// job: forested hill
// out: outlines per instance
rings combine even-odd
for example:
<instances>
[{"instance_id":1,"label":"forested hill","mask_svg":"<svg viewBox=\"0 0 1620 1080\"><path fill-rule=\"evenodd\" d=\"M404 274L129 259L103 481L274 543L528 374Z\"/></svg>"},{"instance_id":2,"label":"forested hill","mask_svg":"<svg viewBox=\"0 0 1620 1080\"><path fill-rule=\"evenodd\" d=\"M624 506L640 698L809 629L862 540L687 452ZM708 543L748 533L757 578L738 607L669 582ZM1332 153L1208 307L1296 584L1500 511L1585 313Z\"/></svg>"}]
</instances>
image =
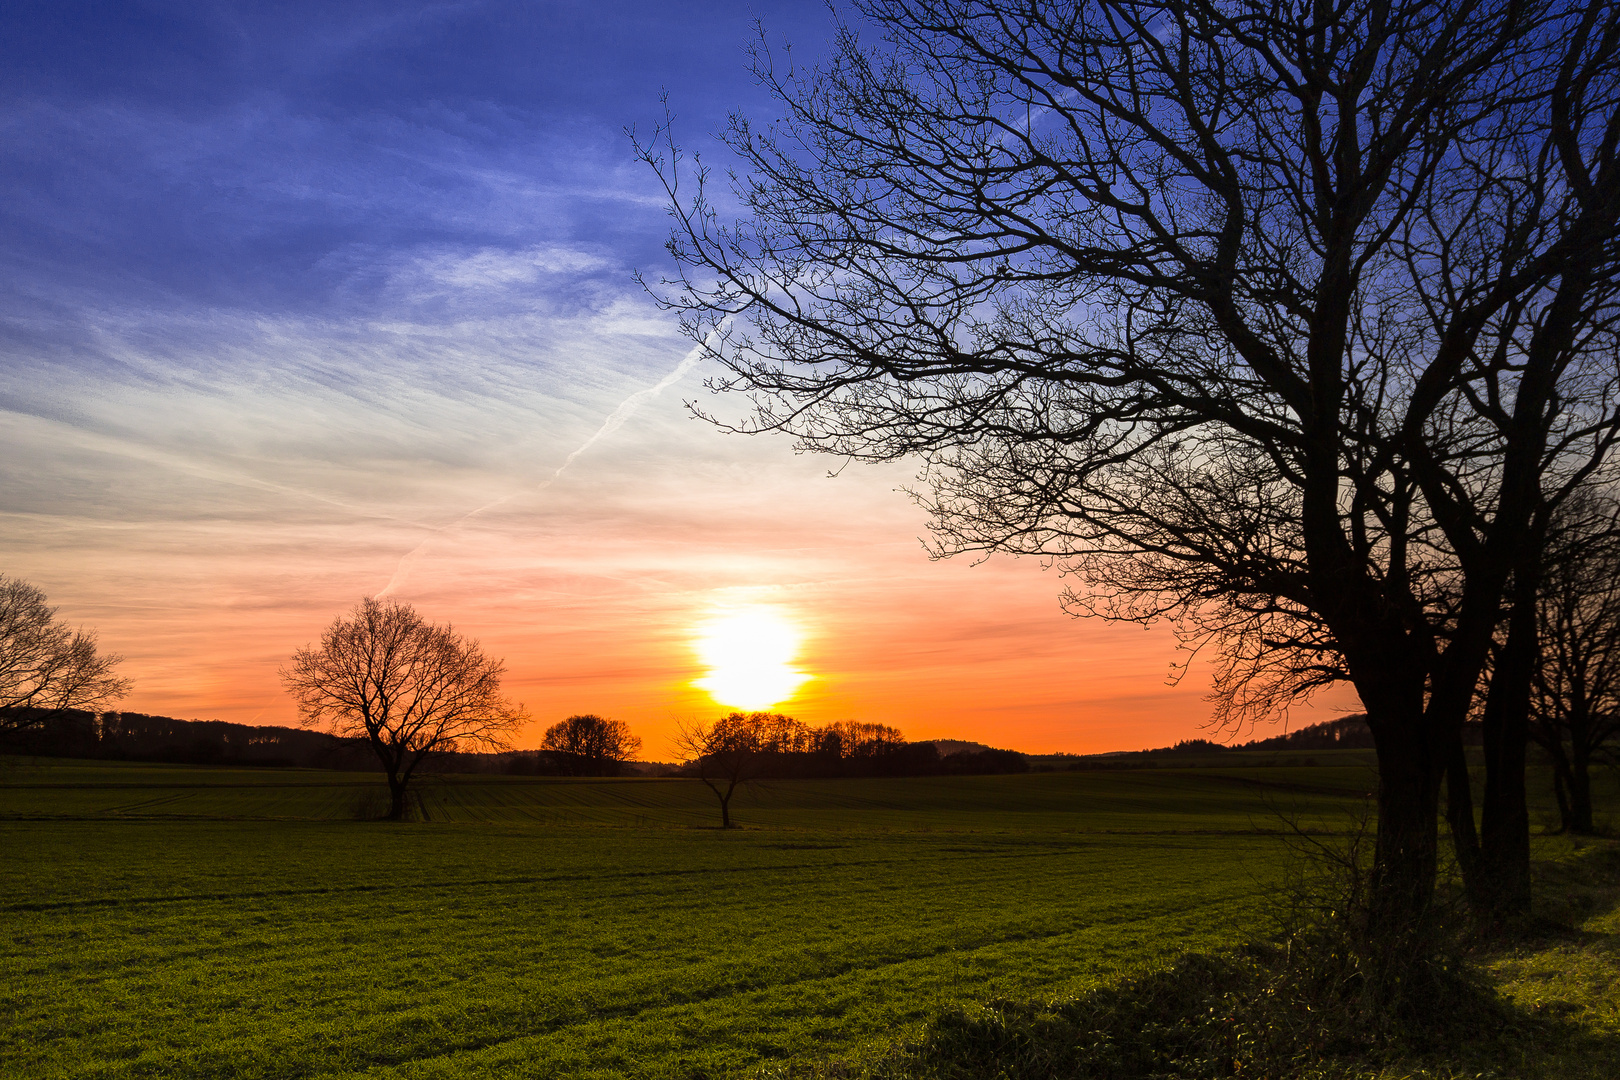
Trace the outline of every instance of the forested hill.
<instances>
[{"instance_id":1,"label":"forested hill","mask_svg":"<svg viewBox=\"0 0 1620 1080\"><path fill-rule=\"evenodd\" d=\"M76 710L50 714L35 710L34 725L0 738L0 752L39 756L169 763L321 768L368 772L379 767L375 754L366 742L345 740L324 732L275 725L253 726L221 721L184 720L132 712L94 713ZM435 771L506 773L519 754L450 753L435 755L431 763Z\"/></svg>"},{"instance_id":2,"label":"forested hill","mask_svg":"<svg viewBox=\"0 0 1620 1080\"><path fill-rule=\"evenodd\" d=\"M1255 750L1289 750L1364 749L1373 747L1372 733L1364 714L1354 714L1241 744L1240 748Z\"/></svg>"},{"instance_id":3,"label":"forested hill","mask_svg":"<svg viewBox=\"0 0 1620 1080\"><path fill-rule=\"evenodd\" d=\"M1265 737L1238 743L1199 738L1183 741L1161 748L1090 755L1050 755L1035 759L1036 768L1107 769L1206 764L1234 751L1266 751L1296 754L1332 750L1366 750L1375 747L1365 714L1358 713ZM1481 726L1477 721L1464 724L1463 739L1465 745L1478 746L1481 742Z\"/></svg>"},{"instance_id":4,"label":"forested hill","mask_svg":"<svg viewBox=\"0 0 1620 1080\"><path fill-rule=\"evenodd\" d=\"M220 721L191 721L132 712L92 713L78 709L55 713L35 712L34 725L12 733L0 741L0 751L40 756L198 764L232 764L372 769L376 759L368 747L352 744L323 732L279 726L252 726Z\"/></svg>"}]
</instances>

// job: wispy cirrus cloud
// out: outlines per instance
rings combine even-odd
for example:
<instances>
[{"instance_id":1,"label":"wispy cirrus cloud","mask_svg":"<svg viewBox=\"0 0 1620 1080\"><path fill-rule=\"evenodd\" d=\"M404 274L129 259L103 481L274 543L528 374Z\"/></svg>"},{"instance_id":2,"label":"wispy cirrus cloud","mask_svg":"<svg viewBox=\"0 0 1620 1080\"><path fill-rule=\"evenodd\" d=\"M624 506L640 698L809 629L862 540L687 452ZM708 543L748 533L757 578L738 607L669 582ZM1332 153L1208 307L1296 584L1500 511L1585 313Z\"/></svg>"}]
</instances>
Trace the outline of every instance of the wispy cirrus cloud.
<instances>
[{"instance_id":1,"label":"wispy cirrus cloud","mask_svg":"<svg viewBox=\"0 0 1620 1080\"><path fill-rule=\"evenodd\" d=\"M1207 713L1195 681L1158 693L1174 647L1165 634L1073 623L1057 610L1057 582L1030 563L929 564L917 541L923 517L898 491L907 468L847 469L837 480L778 440L727 437L685 413L703 375L697 355L632 278L663 265L664 199L622 131L659 120L666 87L689 143L720 127L730 109L766 109L742 61L756 15L810 60L832 30L820 6L784 3L387 2L208 5L63 0L10 13L0 52L0 541L8 572L40 583L69 620L96 625L138 682L129 707L186 716L293 722L275 673L288 654L359 596L389 589L483 637L541 720L584 710L621 716L643 731L654 754L671 724L716 706L699 691L691 635L716 604L750 599L789 607L811 632L803 661L816 676L792 706L809 720L856 717L896 723L918 736L982 737L992 717L1002 740L1028 749L1111 748L1189 735Z\"/></svg>"}]
</instances>

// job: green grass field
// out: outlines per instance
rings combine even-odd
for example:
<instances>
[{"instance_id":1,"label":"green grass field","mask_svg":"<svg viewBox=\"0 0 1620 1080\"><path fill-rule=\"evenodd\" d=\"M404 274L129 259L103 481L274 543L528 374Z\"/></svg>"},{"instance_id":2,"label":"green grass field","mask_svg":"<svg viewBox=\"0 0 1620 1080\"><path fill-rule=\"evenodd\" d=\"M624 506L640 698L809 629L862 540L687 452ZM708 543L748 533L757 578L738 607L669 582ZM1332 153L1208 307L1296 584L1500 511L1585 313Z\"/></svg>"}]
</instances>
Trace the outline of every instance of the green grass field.
<instances>
[{"instance_id":1,"label":"green grass field","mask_svg":"<svg viewBox=\"0 0 1620 1080\"><path fill-rule=\"evenodd\" d=\"M353 820L376 796L375 777L305 771L216 769L36 760L0 765L0 941L0 1075L8 1077L195 1077L732 1076L775 1062L857 1057L913 1032L945 1006L991 997L1054 998L1264 932L1285 850L1283 814L1309 829L1343 828L1372 782L1362 756L1321 766L769 783L738 797L739 830L720 832L713 797L694 781L443 777L422 786L424 821L401 825Z\"/></svg>"}]
</instances>

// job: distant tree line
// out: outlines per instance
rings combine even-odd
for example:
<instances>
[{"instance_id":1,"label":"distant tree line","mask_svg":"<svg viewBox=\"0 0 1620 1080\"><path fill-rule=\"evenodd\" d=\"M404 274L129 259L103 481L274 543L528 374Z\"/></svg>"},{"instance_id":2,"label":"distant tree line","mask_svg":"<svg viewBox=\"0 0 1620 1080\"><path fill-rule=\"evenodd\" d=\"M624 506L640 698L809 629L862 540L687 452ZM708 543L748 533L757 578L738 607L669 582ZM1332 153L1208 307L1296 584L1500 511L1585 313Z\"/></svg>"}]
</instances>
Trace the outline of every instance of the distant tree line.
<instances>
[{"instance_id":1,"label":"distant tree line","mask_svg":"<svg viewBox=\"0 0 1620 1080\"><path fill-rule=\"evenodd\" d=\"M1030 772L1028 757L1019 752L945 740L907 741L900 729L877 723L842 721L819 727L804 725L787 717L776 718L777 734L754 749L757 759L753 768L762 779L1008 774ZM716 729L711 725L708 740L678 739L678 745L691 758L680 768L683 773L695 776L705 748L713 750ZM734 713L719 723L719 731L736 730L739 721L775 715Z\"/></svg>"},{"instance_id":2,"label":"distant tree line","mask_svg":"<svg viewBox=\"0 0 1620 1080\"><path fill-rule=\"evenodd\" d=\"M1365 715L1359 713L1309 725L1279 734L1242 743L1230 743L1200 738L1179 741L1171 746L1143 750L1087 755L1052 755L1039 760L1035 767L1039 772L1064 767L1072 771L1152 767L1160 764L1174 765L1191 757L1219 756L1234 751L1263 751L1295 753L1334 750L1370 750L1375 748L1374 737ZM1464 746L1480 747L1483 742L1483 724L1476 720L1465 724L1461 737Z\"/></svg>"},{"instance_id":3,"label":"distant tree line","mask_svg":"<svg viewBox=\"0 0 1620 1080\"><path fill-rule=\"evenodd\" d=\"M989 748L946 755L935 742L908 742L898 729L875 723L838 722L817 729L781 714L733 712L711 723L683 725L676 737L677 748L688 758L679 772L699 779L717 796L723 829L733 827L729 804L740 787L754 780L854 776L905 776L1019 773L1031 771L1027 756L1016 752Z\"/></svg>"},{"instance_id":4,"label":"distant tree line","mask_svg":"<svg viewBox=\"0 0 1620 1080\"><path fill-rule=\"evenodd\" d=\"M40 756L172 763L317 768L372 772L381 766L367 742L299 728L182 719L134 712L36 709L12 718L17 729L2 737L0 752ZM1030 771L1027 757L1019 752L986 747L943 753L957 744L946 741L907 742L896 729L882 725L846 722L811 729L802 749L785 751L762 762L762 775L772 778L875 777L1017 773ZM556 736L568 725L577 729L581 717L571 717L548 730L541 749L494 752L441 752L430 754L426 764L433 772L565 776L617 776L642 771L632 759L642 744L623 723L586 715L583 719L598 721L617 732L620 742L600 741L594 754L570 748ZM696 775L690 763L665 770L672 775Z\"/></svg>"},{"instance_id":5,"label":"distant tree line","mask_svg":"<svg viewBox=\"0 0 1620 1080\"><path fill-rule=\"evenodd\" d=\"M221 721L186 720L140 713L37 709L25 716L7 717L17 722L17 729L0 737L0 752L39 756L186 764L339 769L346 771L379 771L383 768L367 740L342 738L326 732L279 726L254 726ZM598 772L581 772L577 764L551 760L546 751L468 752L430 752L423 766L436 773L572 775L618 775L625 771L624 762L615 762ZM537 758L545 761L538 768L533 764Z\"/></svg>"},{"instance_id":6,"label":"distant tree line","mask_svg":"<svg viewBox=\"0 0 1620 1080\"><path fill-rule=\"evenodd\" d=\"M1311 725L1278 735L1252 741L1243 745L1247 750L1317 750L1340 749L1373 749L1375 745L1371 729L1364 714L1357 714ZM1474 744L1478 743L1479 733L1476 729L1472 732Z\"/></svg>"},{"instance_id":7,"label":"distant tree line","mask_svg":"<svg viewBox=\"0 0 1620 1080\"><path fill-rule=\"evenodd\" d=\"M42 756L177 763L330 768L367 771L377 764L369 748L325 733L278 726L252 726L220 721L189 721L134 712L92 712L78 709L40 710L15 718L19 723L0 746L8 752Z\"/></svg>"},{"instance_id":8,"label":"distant tree line","mask_svg":"<svg viewBox=\"0 0 1620 1080\"><path fill-rule=\"evenodd\" d=\"M1230 743L1201 738L1180 741L1171 746L1130 752L1083 756L1072 763L1069 768L1082 769L1102 767L1131 767L1141 764L1144 759L1172 759L1198 755L1219 755L1234 751L1255 751L1302 752L1332 750L1373 749L1375 745L1371 729L1364 714L1354 714L1305 726L1291 731L1242 743ZM1480 741L1476 724L1469 737L1475 746Z\"/></svg>"}]
</instances>

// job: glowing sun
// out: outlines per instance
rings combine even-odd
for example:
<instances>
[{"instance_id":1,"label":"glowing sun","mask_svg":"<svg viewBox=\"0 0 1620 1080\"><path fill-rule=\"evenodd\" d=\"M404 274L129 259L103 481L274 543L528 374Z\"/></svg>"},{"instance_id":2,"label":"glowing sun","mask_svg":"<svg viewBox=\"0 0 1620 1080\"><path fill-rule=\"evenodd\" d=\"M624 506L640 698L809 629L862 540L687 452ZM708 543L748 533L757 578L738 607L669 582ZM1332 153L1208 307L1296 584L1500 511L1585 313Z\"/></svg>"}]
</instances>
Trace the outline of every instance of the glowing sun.
<instances>
[{"instance_id":1,"label":"glowing sun","mask_svg":"<svg viewBox=\"0 0 1620 1080\"><path fill-rule=\"evenodd\" d=\"M743 710L763 710L789 698L809 676L793 666L802 637L797 627L777 611L769 607L757 606L721 612L699 628L693 645L709 673L694 682L720 704Z\"/></svg>"}]
</instances>

